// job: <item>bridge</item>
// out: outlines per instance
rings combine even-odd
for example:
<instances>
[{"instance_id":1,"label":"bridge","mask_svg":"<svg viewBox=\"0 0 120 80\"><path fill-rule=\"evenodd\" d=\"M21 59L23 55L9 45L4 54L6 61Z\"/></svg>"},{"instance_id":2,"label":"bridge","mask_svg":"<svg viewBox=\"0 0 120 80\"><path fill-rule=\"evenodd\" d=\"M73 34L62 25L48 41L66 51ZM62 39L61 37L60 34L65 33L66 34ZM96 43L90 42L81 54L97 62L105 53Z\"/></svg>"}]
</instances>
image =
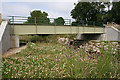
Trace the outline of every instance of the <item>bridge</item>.
<instances>
[{"instance_id":1,"label":"bridge","mask_svg":"<svg viewBox=\"0 0 120 80\"><path fill-rule=\"evenodd\" d=\"M97 26L96 27L95 22L91 22L85 23L82 21L81 20L81 24L77 26L72 26L71 23L72 25L72 20L70 19L64 19L65 22L64 25L58 25L54 24L54 22L55 18L50 18L50 23L46 24L41 24L37 22L39 21L37 21L40 18L35 19L37 18L34 18L29 20L33 20L33 22L27 23L28 17L14 16L8 16L11 17L9 20L10 25L11 29L11 34L19 35L28 34L80 34L78 33L83 34L100 34L104 33L104 27L102 26Z\"/></svg>"},{"instance_id":2,"label":"bridge","mask_svg":"<svg viewBox=\"0 0 120 80\"><path fill-rule=\"evenodd\" d=\"M79 34L79 36L76 36L80 39L88 39L89 37L93 39L93 38L98 39L100 39L101 35L105 33L104 27L100 25L97 24L99 23L92 22L84 23L86 22L80 21L79 25L72 25L72 23L73 21L69 19L65 19L65 21L64 25L58 25L54 23L54 18L50 18L50 22L47 24L39 24L37 20L39 19L37 18L31 19L33 23L28 23L27 20L28 22L28 17L13 16L9 16L11 17L7 23L7 21L3 21L0 27L0 53L2 53L6 51L10 48L17 47L19 47L19 35L30 34ZM86 36L87 34L87 38Z\"/></svg>"}]
</instances>

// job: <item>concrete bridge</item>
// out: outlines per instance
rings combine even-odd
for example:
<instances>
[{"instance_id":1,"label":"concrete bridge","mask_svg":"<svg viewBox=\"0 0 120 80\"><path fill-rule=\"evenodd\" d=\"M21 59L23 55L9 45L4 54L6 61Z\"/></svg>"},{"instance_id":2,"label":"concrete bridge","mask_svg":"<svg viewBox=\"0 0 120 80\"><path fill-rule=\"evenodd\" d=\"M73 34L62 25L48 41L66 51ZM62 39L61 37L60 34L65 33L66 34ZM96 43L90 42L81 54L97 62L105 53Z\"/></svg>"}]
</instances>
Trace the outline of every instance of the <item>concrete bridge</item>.
<instances>
[{"instance_id":1,"label":"concrete bridge","mask_svg":"<svg viewBox=\"0 0 120 80\"><path fill-rule=\"evenodd\" d=\"M12 35L16 35L31 34L103 34L104 32L104 27L94 27L96 26L91 27L87 26L88 27L78 26L51 26L37 25L25 25L23 24L19 25L21 24L17 24L11 25L10 23L11 33Z\"/></svg>"},{"instance_id":2,"label":"concrete bridge","mask_svg":"<svg viewBox=\"0 0 120 80\"><path fill-rule=\"evenodd\" d=\"M91 26L87 25L89 26L72 26L68 25L62 26L48 25L50 26L42 25L24 24L10 23L6 21L4 21L1 23L0 30L0 53L2 53L6 51L11 48L15 47L19 47L19 35L30 34L78 34L77 39L88 40L89 39L91 40L92 39L105 40L106 35L105 28L103 27Z\"/></svg>"},{"instance_id":3,"label":"concrete bridge","mask_svg":"<svg viewBox=\"0 0 120 80\"><path fill-rule=\"evenodd\" d=\"M65 22L64 25L62 25L60 26L55 23L55 18L49 18L50 21L48 23L44 23L45 21L40 18L34 17L35 18L31 18L29 19L28 17L14 16L8 16L10 17L9 21L11 29L11 34L19 35L26 34L77 34L79 33L84 34L82 33L87 34L95 34L99 33L100 34L104 33L104 28L102 23L99 23L103 26L102 27L95 24L95 22L91 21L90 21L86 23L84 21L80 21L78 26L71 26L72 22L73 22L72 19L64 19ZM84 25L88 24L87 25L87 26Z\"/></svg>"},{"instance_id":4,"label":"concrete bridge","mask_svg":"<svg viewBox=\"0 0 120 80\"><path fill-rule=\"evenodd\" d=\"M74 26L48 26L36 25L32 25L16 24L11 24L6 21L4 21L1 23L0 30L0 53L2 53L6 51L11 48L15 47L19 47L19 35L30 34L90 34L88 35L95 34L99 34L99 35L104 33L104 28L100 27L90 27Z\"/></svg>"}]
</instances>

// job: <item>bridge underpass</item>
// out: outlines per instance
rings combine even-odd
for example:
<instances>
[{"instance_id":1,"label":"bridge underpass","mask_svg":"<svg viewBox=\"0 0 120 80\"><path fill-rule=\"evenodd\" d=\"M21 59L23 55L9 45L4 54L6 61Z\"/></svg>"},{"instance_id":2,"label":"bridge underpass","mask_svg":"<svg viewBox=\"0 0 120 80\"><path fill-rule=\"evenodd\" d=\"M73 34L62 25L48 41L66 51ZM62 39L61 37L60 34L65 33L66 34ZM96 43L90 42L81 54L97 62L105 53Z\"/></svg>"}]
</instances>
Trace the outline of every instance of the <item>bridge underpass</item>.
<instances>
[{"instance_id":1,"label":"bridge underpass","mask_svg":"<svg viewBox=\"0 0 120 80\"><path fill-rule=\"evenodd\" d=\"M104 34L105 30L104 32L104 27L100 27L93 25L95 26L77 26L65 25L61 26L51 25L45 25L31 24L32 25L28 24L26 24L20 23L22 24L18 23L20 24L16 23L13 22L15 22L13 18L13 21L8 24L9 23L5 21L4 23L3 21L4 26L4 30L1 31L3 31L1 37L2 35L0 43L2 43L2 47L4 47L8 46L8 44L7 45L5 41L3 41L5 38L7 42L8 43L10 43L9 48L8 48L4 50L0 51L2 52L8 50L10 48L17 47L19 47L19 35L32 34L81 34L88 35L88 38L90 36L89 35L93 35L91 36L90 37L94 37L95 36L96 38L96 34L97 35L101 36L99 35ZM7 37L8 35L10 36L10 40L9 39L7 39L6 35ZM79 38L85 39L83 38L82 38L83 36ZM7 32L7 34L4 33ZM8 42L7 40L8 40L9 40ZM2 26L1 27L2 29Z\"/></svg>"},{"instance_id":2,"label":"bridge underpass","mask_svg":"<svg viewBox=\"0 0 120 80\"><path fill-rule=\"evenodd\" d=\"M77 36L77 39L84 40L101 40L99 39L103 40L101 38L101 34L105 33L104 32L104 28L102 27L90 27L86 26L88 27L78 26L53 26L37 25L28 25L20 24L22 25L18 24L10 24L11 39L12 47L19 47L19 35L34 34L78 34L82 36Z\"/></svg>"}]
</instances>

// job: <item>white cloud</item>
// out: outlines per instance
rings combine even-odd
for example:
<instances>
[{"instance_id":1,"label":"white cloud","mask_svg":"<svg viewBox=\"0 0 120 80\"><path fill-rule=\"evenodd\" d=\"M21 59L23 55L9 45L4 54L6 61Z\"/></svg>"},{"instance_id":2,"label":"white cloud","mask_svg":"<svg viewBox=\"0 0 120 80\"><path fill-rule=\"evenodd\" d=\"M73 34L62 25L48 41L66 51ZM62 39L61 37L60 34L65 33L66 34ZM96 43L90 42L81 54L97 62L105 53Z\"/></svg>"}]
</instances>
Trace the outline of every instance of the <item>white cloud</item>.
<instances>
[{"instance_id":1,"label":"white cloud","mask_svg":"<svg viewBox=\"0 0 120 80\"><path fill-rule=\"evenodd\" d=\"M5 19L8 15L9 16L15 15L14 16L16 15L19 16L17 15L22 16L28 16L30 11L29 7L26 5L22 5L14 3L15 4L9 4L3 3L2 8L2 13Z\"/></svg>"},{"instance_id":2,"label":"white cloud","mask_svg":"<svg viewBox=\"0 0 120 80\"><path fill-rule=\"evenodd\" d=\"M73 8L74 4L74 2L72 3L69 2L67 3L62 2L62 3L49 4L48 3L49 8L54 9L56 12L56 10L59 11L68 11Z\"/></svg>"},{"instance_id":3,"label":"white cloud","mask_svg":"<svg viewBox=\"0 0 120 80\"><path fill-rule=\"evenodd\" d=\"M66 3L62 2L64 3L54 3L46 5L50 7L48 7L49 11L48 14L49 12L50 17L57 17L61 16L65 18L71 18L70 15L71 10L74 8L74 2L70 2Z\"/></svg>"},{"instance_id":4,"label":"white cloud","mask_svg":"<svg viewBox=\"0 0 120 80\"><path fill-rule=\"evenodd\" d=\"M49 16L47 17L54 18L61 17L65 18L69 18L67 19L71 18L70 13L74 6L74 2L60 2L62 3L56 2L3 2L2 13L5 19L7 16L27 16L25 17L29 16L30 12L34 10L38 10L36 9L47 12Z\"/></svg>"},{"instance_id":5,"label":"white cloud","mask_svg":"<svg viewBox=\"0 0 120 80\"><path fill-rule=\"evenodd\" d=\"M2 0L2 2L76 2L80 1L84 2L93 1L99 1L97 0ZM111 0L98 0L101 2L107 2L111 1ZM112 1L117 2L120 1L120 0L112 0Z\"/></svg>"},{"instance_id":6,"label":"white cloud","mask_svg":"<svg viewBox=\"0 0 120 80\"><path fill-rule=\"evenodd\" d=\"M2 0L2 2L77 2L79 0Z\"/></svg>"},{"instance_id":7,"label":"white cloud","mask_svg":"<svg viewBox=\"0 0 120 80\"><path fill-rule=\"evenodd\" d=\"M0 14L2 11L2 4L1 0L0 1Z\"/></svg>"},{"instance_id":8,"label":"white cloud","mask_svg":"<svg viewBox=\"0 0 120 80\"><path fill-rule=\"evenodd\" d=\"M62 18L66 19L71 19L71 16L67 14L56 12L51 12L53 11L49 12L49 16L47 17L52 18L64 17Z\"/></svg>"}]
</instances>

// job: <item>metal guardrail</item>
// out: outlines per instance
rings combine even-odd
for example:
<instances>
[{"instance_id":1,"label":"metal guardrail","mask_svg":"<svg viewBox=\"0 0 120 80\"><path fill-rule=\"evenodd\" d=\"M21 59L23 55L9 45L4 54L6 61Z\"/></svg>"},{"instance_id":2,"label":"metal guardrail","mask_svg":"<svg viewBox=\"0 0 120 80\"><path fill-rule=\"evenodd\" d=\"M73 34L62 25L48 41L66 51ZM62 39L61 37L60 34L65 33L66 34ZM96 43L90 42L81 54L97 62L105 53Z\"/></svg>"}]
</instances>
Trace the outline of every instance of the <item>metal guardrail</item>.
<instances>
[{"instance_id":1,"label":"metal guardrail","mask_svg":"<svg viewBox=\"0 0 120 80\"><path fill-rule=\"evenodd\" d=\"M43 17L43 20L42 18L34 17L29 17L15 16L7 16L10 18L9 21L10 24L28 24L41 25L55 25L56 26L60 24L56 24L55 21L56 18L48 18L46 21ZM105 25L101 22L97 22L91 21L86 22L81 20L76 22L73 21L75 20L69 19L64 19L65 23L63 25L77 26L99 26L103 27Z\"/></svg>"}]
</instances>

